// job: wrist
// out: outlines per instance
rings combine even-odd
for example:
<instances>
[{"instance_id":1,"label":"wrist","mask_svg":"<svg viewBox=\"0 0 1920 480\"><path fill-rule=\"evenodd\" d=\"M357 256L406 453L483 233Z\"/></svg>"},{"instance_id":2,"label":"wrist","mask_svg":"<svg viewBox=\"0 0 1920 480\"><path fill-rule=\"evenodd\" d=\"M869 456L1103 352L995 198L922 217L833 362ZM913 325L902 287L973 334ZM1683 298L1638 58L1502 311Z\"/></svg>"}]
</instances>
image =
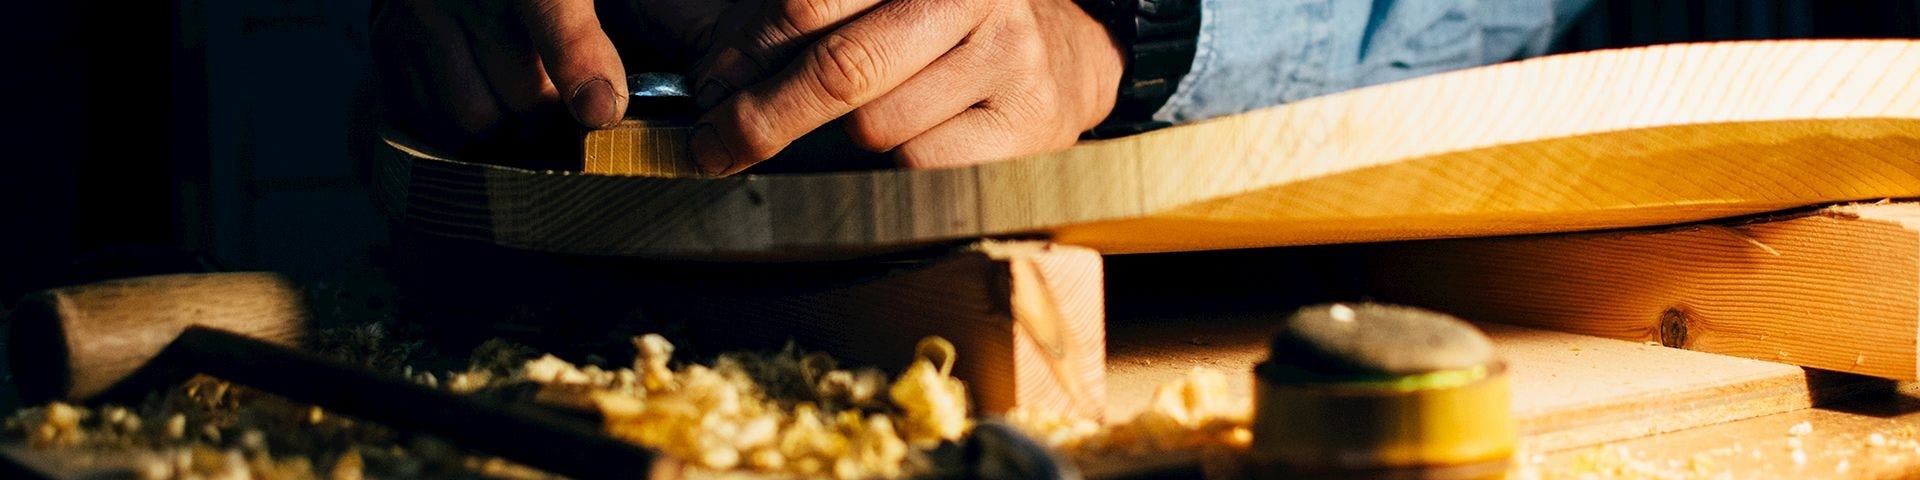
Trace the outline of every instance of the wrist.
<instances>
[{"instance_id":1,"label":"wrist","mask_svg":"<svg viewBox=\"0 0 1920 480\"><path fill-rule=\"evenodd\" d=\"M1089 109L1083 116L1082 132L1093 129L1112 115L1125 79L1128 51L1123 39L1096 16L1080 22L1081 26L1071 46L1076 51L1075 56L1079 58L1075 71L1083 72L1083 94Z\"/></svg>"}]
</instances>

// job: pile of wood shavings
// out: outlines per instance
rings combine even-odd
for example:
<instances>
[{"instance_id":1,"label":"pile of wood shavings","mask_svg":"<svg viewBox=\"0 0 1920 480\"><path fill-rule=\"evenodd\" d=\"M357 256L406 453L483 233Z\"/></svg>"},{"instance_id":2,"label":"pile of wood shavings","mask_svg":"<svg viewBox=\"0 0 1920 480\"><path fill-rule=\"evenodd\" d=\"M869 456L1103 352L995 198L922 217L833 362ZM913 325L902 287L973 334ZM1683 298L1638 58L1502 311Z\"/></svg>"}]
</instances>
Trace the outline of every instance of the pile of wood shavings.
<instances>
[{"instance_id":1,"label":"pile of wood shavings","mask_svg":"<svg viewBox=\"0 0 1920 480\"><path fill-rule=\"evenodd\" d=\"M971 427L964 384L949 376L956 353L950 343L937 338L923 340L907 370L893 380L875 369L840 369L826 355L786 352L724 354L709 364L673 364L673 346L657 334L634 338L637 355L630 367L614 368L575 364L503 341L488 342L474 352L465 370L438 374L414 371L409 365L421 360L422 343L398 338L376 323L329 331L316 351L457 393L522 399L531 386L531 401L541 405L595 410L610 435L657 449L707 473L746 472L767 476L882 478L925 473L931 466L926 453L942 443L961 439ZM87 408L55 403L19 412L6 422L5 434L47 452L110 452L141 478L232 479L485 478L554 478L537 470L464 451L429 436L405 435L217 379L198 378L150 397L138 407L106 406ZM1217 371L1197 369L1190 376L1158 388L1148 409L1127 422L1107 426L1029 408L1008 413L1008 421L1081 461L1210 448L1245 450L1249 405L1228 393L1225 377Z\"/></svg>"},{"instance_id":2,"label":"pile of wood shavings","mask_svg":"<svg viewBox=\"0 0 1920 480\"><path fill-rule=\"evenodd\" d=\"M400 341L375 324L330 332L319 351L456 393L514 398L532 386L534 404L597 409L610 435L654 448L708 472L735 471L844 478L898 477L930 468L923 451L963 436L970 427L965 387L949 375L956 354L951 344L935 337L923 341L912 364L892 382L878 370L839 370L826 355L804 355L792 349L774 354L739 353L721 356L711 364L671 365L673 346L657 334L634 338L638 353L630 369L573 364L549 355L527 360L529 350L499 340L479 347L463 372L417 373L406 364L419 360L420 343ZM387 478L553 478L541 472L493 458L473 455L426 436L407 436L217 379L199 378L150 397L139 407L104 406L92 409L57 403L20 411L6 423L6 434L46 453L108 453L125 460L114 466L143 478L330 479Z\"/></svg>"},{"instance_id":3,"label":"pile of wood shavings","mask_svg":"<svg viewBox=\"0 0 1920 480\"><path fill-rule=\"evenodd\" d=\"M710 366L694 364L671 369L672 345L654 334L634 339L638 355L631 368L608 370L593 366L579 367L549 355L526 363L517 376L543 385L539 397L546 403L591 405L599 411L610 435L656 449L701 468L851 479L896 477L924 471L931 466L923 454L941 442L958 440L969 428L965 387L949 375L955 353L951 344L937 337L923 340L912 363L902 375L889 383L877 370L838 370L825 355L801 355L791 350L774 355L724 354Z\"/></svg>"}]
</instances>

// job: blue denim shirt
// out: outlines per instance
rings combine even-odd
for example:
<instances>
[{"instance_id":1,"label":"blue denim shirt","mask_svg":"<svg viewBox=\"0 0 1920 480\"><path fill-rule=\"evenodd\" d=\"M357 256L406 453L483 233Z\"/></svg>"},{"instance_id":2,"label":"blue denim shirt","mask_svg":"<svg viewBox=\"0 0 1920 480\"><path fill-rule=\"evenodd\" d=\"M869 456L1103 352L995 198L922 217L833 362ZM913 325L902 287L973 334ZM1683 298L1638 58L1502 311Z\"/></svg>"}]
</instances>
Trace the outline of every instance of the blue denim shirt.
<instances>
[{"instance_id":1,"label":"blue denim shirt","mask_svg":"<svg viewBox=\"0 0 1920 480\"><path fill-rule=\"evenodd\" d=\"M1564 29L1590 0L1200 0L1202 26L1192 67L1154 119L1179 123L1232 114L1369 85L1542 54L1560 29Z\"/></svg>"}]
</instances>

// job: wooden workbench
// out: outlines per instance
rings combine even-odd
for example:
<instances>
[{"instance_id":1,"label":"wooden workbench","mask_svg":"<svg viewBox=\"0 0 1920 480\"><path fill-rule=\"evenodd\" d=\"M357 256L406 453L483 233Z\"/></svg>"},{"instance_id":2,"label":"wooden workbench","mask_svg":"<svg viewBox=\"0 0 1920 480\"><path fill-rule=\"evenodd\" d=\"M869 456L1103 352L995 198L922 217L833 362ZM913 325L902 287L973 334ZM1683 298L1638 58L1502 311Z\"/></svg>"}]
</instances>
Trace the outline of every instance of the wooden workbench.
<instances>
[{"instance_id":1,"label":"wooden workbench","mask_svg":"<svg viewBox=\"0 0 1920 480\"><path fill-rule=\"evenodd\" d=\"M1521 477L1566 478L1587 474L1664 478L1698 478L1726 474L1732 478L1900 478L1920 469L1920 387L1790 366L1597 337L1488 325L1511 362L1518 391L1564 391L1564 395L1523 397L1516 402L1517 412L1577 409L1577 402L1601 403L1607 395L1643 395L1642 402L1613 402L1610 415L1597 414L1523 423L1525 452L1519 457ZM1364 295L1331 271L1343 264L1324 250L1300 250L1293 258L1325 261L1222 262L1241 265L1242 271L1203 281L1166 282L1159 271L1168 263L1193 264L1195 257L1111 257L1107 350L1107 418L1120 421L1143 406L1155 386L1199 366L1240 373L1265 356L1266 335L1274 313L1287 311L1292 304ZM1703 391L1745 396L1753 402L1723 402L1715 409L1679 402ZM1733 391L1702 389L1689 380L1729 379L1742 388ZM1727 370L1691 372L1687 369L1710 363ZM1246 392L1246 377L1235 375L1238 392ZM1796 436L1792 431L1804 421L1809 432ZM1797 441L1803 461L1796 461L1791 444ZM1270 280L1263 285L1248 275L1263 275ZM1555 358L1566 361L1548 365L1539 360ZM384 287L360 290L391 291Z\"/></svg>"},{"instance_id":2,"label":"wooden workbench","mask_svg":"<svg viewBox=\"0 0 1920 480\"><path fill-rule=\"evenodd\" d=\"M1920 471L1920 388L1908 383L1895 391L1830 405L1581 448L1531 454L1522 459L1521 471L1545 478L1570 478L1589 473L1605 477L1666 478L1831 478L1914 478Z\"/></svg>"}]
</instances>

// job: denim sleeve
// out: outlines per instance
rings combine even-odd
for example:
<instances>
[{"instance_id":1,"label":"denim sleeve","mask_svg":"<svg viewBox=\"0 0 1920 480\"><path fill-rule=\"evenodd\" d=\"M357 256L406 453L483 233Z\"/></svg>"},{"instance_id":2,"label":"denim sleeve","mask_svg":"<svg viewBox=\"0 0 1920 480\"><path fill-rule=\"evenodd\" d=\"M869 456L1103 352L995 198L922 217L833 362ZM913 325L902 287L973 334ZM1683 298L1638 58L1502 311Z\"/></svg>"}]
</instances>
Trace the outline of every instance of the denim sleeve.
<instances>
[{"instance_id":1,"label":"denim sleeve","mask_svg":"<svg viewBox=\"0 0 1920 480\"><path fill-rule=\"evenodd\" d=\"M1201 0L1201 28L1192 67L1155 118L1177 124L1232 114L1364 86L1543 54L1558 31L1566 27L1590 0Z\"/></svg>"}]
</instances>

